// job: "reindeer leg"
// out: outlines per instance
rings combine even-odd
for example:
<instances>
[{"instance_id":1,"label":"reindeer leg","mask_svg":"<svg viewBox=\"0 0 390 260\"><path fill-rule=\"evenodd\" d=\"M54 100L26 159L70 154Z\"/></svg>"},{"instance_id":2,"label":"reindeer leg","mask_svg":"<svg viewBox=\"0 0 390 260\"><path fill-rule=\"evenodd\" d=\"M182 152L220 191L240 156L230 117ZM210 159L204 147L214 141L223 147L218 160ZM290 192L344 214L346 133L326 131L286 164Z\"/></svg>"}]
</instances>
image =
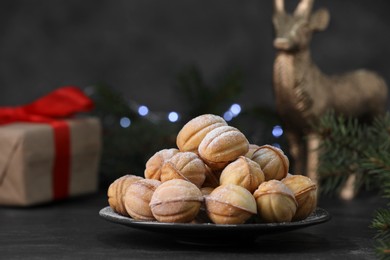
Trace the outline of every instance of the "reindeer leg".
<instances>
[{"instance_id":1,"label":"reindeer leg","mask_svg":"<svg viewBox=\"0 0 390 260\"><path fill-rule=\"evenodd\" d=\"M319 180L317 171L319 162L319 151L320 139L317 134L312 133L307 136L308 153L307 162L307 176L313 180L318 185ZM345 200L353 199L356 194L355 188L356 176L355 174L351 174L348 178L342 189L340 193L340 197Z\"/></svg>"},{"instance_id":2,"label":"reindeer leg","mask_svg":"<svg viewBox=\"0 0 390 260\"><path fill-rule=\"evenodd\" d=\"M317 172L319 161L319 149L320 139L318 135L314 133L311 133L307 135L307 171L306 175L316 183L318 184L319 179L318 176L318 172Z\"/></svg>"},{"instance_id":3,"label":"reindeer leg","mask_svg":"<svg viewBox=\"0 0 390 260\"><path fill-rule=\"evenodd\" d=\"M305 157L304 148L301 137L298 133L291 131L286 131L286 137L288 141L289 145L289 151L291 156L293 160L293 174L303 174L304 172Z\"/></svg>"},{"instance_id":4,"label":"reindeer leg","mask_svg":"<svg viewBox=\"0 0 390 260\"><path fill-rule=\"evenodd\" d=\"M350 200L354 198L356 194L355 186L356 180L356 174L351 174L348 178L342 189L340 193L340 197L345 200Z\"/></svg>"}]
</instances>

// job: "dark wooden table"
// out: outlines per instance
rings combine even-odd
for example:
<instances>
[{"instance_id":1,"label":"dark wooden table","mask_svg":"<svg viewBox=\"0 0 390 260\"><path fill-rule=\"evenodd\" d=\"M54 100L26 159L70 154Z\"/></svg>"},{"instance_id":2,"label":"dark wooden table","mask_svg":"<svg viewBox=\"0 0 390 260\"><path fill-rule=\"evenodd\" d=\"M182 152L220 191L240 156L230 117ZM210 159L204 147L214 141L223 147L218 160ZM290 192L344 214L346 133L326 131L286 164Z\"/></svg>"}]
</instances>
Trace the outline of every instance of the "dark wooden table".
<instances>
[{"instance_id":1,"label":"dark wooden table","mask_svg":"<svg viewBox=\"0 0 390 260\"><path fill-rule=\"evenodd\" d=\"M341 201L335 198L331 199L321 199L319 205L330 212L332 219L326 223L302 229L274 235L261 236L253 244L224 247L215 247L188 245L178 243L170 236L135 229L112 223L101 218L98 214L99 210L107 205L105 194L102 192L98 194L68 200L47 205L25 208L0 207L0 259L196 259L329 259L375 259L373 247L373 240L374 232L369 228L375 209L384 206L385 202L377 195L371 194L364 194L349 202Z\"/></svg>"}]
</instances>

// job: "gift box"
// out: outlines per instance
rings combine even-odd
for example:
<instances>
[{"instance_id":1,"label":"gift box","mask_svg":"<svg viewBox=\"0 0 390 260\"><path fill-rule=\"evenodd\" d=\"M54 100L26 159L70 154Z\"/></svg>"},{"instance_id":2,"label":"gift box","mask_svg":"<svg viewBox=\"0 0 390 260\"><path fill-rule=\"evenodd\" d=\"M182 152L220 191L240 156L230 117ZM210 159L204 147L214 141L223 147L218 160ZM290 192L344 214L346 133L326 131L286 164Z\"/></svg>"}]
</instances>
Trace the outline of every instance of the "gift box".
<instances>
[{"instance_id":1,"label":"gift box","mask_svg":"<svg viewBox=\"0 0 390 260\"><path fill-rule=\"evenodd\" d=\"M74 118L73 114L89 110L92 106L91 101L80 91L73 87L62 88L32 104L15 108L0 108L0 205L28 206L95 192L98 187L98 169L101 151L101 127L99 119L90 117Z\"/></svg>"}]
</instances>

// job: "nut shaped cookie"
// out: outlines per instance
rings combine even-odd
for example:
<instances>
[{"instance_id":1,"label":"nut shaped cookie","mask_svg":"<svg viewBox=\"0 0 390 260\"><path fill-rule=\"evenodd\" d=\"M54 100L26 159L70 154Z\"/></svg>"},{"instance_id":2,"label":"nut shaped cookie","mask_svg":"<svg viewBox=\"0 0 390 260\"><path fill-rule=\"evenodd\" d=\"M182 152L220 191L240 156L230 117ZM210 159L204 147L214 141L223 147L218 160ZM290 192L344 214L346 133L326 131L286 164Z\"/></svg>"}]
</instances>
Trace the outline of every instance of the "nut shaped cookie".
<instances>
[{"instance_id":1,"label":"nut shaped cookie","mask_svg":"<svg viewBox=\"0 0 390 260\"><path fill-rule=\"evenodd\" d=\"M180 223L188 223L195 219L196 216L199 212L203 200L203 196L199 188L192 183L181 179L174 179L163 183L154 191L150 203L150 207L153 215L159 222Z\"/></svg>"},{"instance_id":2,"label":"nut shaped cookie","mask_svg":"<svg viewBox=\"0 0 390 260\"><path fill-rule=\"evenodd\" d=\"M123 198L127 189L130 184L139 180L143 179L142 177L134 175L129 174L127 175L122 176L114 181L109 187L107 193L108 198L108 202L111 208L116 212L122 215L127 216L128 216L124 203Z\"/></svg>"},{"instance_id":3,"label":"nut shaped cookie","mask_svg":"<svg viewBox=\"0 0 390 260\"><path fill-rule=\"evenodd\" d=\"M170 148L172 149L164 149L157 152L151 157L149 159L146 164L144 175L146 179L153 179L160 180L161 170L162 165L176 154L180 151L179 150L175 148Z\"/></svg>"},{"instance_id":4,"label":"nut shaped cookie","mask_svg":"<svg viewBox=\"0 0 390 260\"><path fill-rule=\"evenodd\" d=\"M160 181L152 179L142 179L135 182L131 183L128 187L124 196L123 197L124 204L127 212L133 219L140 220L153 220L155 219L150 209L149 203L153 194L156 189L161 183Z\"/></svg>"},{"instance_id":5,"label":"nut shaped cookie","mask_svg":"<svg viewBox=\"0 0 390 260\"><path fill-rule=\"evenodd\" d=\"M233 184L241 186L245 188L250 192L253 193L264 180L264 174L259 165L255 162L248 158L244 156L240 156L240 157L225 167L221 174L220 179L220 185Z\"/></svg>"},{"instance_id":6,"label":"nut shaped cookie","mask_svg":"<svg viewBox=\"0 0 390 260\"><path fill-rule=\"evenodd\" d=\"M198 153L198 147L201 142L206 135L208 133L212 130L220 126L226 126L227 124L225 120L221 117L216 115L210 114L205 114L194 118L185 124L178 134L176 140L177 146L179 150L183 152L187 151L191 152Z\"/></svg>"},{"instance_id":7,"label":"nut shaped cookie","mask_svg":"<svg viewBox=\"0 0 390 260\"><path fill-rule=\"evenodd\" d=\"M283 183L293 192L298 205L297 211L294 216L292 220L301 220L305 219L316 209L317 205L317 186L309 177L301 175L291 175L291 176L282 180Z\"/></svg>"},{"instance_id":8,"label":"nut shaped cookie","mask_svg":"<svg viewBox=\"0 0 390 260\"><path fill-rule=\"evenodd\" d=\"M257 211L256 206L256 202L252 194L246 189L240 186L232 184L222 185L214 189L209 195L205 197L206 210L209 217L213 223L220 224L241 224L248 220L252 215L256 214Z\"/></svg>"},{"instance_id":9,"label":"nut shaped cookie","mask_svg":"<svg viewBox=\"0 0 390 260\"><path fill-rule=\"evenodd\" d=\"M224 168L227 164L236 159L241 155L245 155L248 151L249 147L249 143L245 135L236 128L229 126L221 126L214 129L207 134L202 141L199 146L198 151L200 156L205 162L212 170L220 170Z\"/></svg>"},{"instance_id":10,"label":"nut shaped cookie","mask_svg":"<svg viewBox=\"0 0 390 260\"><path fill-rule=\"evenodd\" d=\"M287 176L289 168L289 162L288 157L284 154L282 150L276 147L269 145L263 145L258 148L252 155L252 160L258 163L264 173L266 182L273 179L281 180Z\"/></svg>"},{"instance_id":11,"label":"nut shaped cookie","mask_svg":"<svg viewBox=\"0 0 390 260\"><path fill-rule=\"evenodd\" d=\"M264 222L271 223L291 222L292 219L296 212L297 208L297 203L294 196L293 192L284 184L280 181L276 180L270 180L259 185L258 189L253 194L256 200L257 206L258 215Z\"/></svg>"},{"instance_id":12,"label":"nut shaped cookie","mask_svg":"<svg viewBox=\"0 0 390 260\"><path fill-rule=\"evenodd\" d=\"M166 161L163 165L161 169L161 175L160 177L162 182L174 179L183 179L193 183L200 188L205 181L207 168L203 161L195 153L189 152L179 152L170 159Z\"/></svg>"}]
</instances>

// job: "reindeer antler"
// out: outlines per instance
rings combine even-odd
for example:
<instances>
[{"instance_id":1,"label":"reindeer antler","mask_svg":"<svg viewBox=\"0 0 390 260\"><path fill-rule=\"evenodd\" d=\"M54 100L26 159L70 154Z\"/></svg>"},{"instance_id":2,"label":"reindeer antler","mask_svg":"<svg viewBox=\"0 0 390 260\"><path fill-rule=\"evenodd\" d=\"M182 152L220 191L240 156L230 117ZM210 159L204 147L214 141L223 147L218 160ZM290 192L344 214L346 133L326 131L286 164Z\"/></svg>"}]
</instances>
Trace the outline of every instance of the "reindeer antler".
<instances>
[{"instance_id":1,"label":"reindeer antler","mask_svg":"<svg viewBox=\"0 0 390 260\"><path fill-rule=\"evenodd\" d=\"M274 0L274 9L275 13L284 13L284 0Z\"/></svg>"},{"instance_id":2,"label":"reindeer antler","mask_svg":"<svg viewBox=\"0 0 390 260\"><path fill-rule=\"evenodd\" d=\"M314 0L301 0L296 9L295 10L294 15L299 16L308 17L310 14L313 4Z\"/></svg>"}]
</instances>

